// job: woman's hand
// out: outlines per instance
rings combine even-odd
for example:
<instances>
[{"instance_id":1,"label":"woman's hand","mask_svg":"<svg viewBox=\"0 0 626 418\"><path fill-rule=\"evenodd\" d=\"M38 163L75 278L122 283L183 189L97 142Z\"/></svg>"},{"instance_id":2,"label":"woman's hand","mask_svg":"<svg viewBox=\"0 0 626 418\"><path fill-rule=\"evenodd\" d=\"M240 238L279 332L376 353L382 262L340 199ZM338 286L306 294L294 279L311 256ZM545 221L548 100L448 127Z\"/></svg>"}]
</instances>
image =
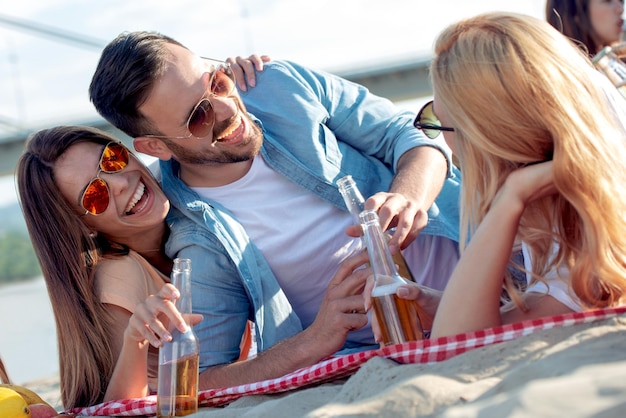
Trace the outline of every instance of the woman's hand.
<instances>
[{"instance_id":1,"label":"woman's hand","mask_svg":"<svg viewBox=\"0 0 626 418\"><path fill-rule=\"evenodd\" d=\"M432 327L433 319L439 304L443 292L413 283L408 282L404 285L399 286L396 290L396 294L399 298L409 300L415 300L421 311L416 313L420 317L415 319L415 321L420 321L422 329L430 331ZM371 275L368 279L364 292L365 311L369 311L372 306L372 300L371 295L374 285L374 279ZM376 342L382 342L382 336L380 328L377 321L376 315L371 315L372 329Z\"/></svg>"},{"instance_id":2,"label":"woman's hand","mask_svg":"<svg viewBox=\"0 0 626 418\"><path fill-rule=\"evenodd\" d=\"M265 62L268 62L272 59L267 55L263 55L253 54L246 58L239 56L235 58L229 56L226 60L230 65L234 75L237 84L242 91L247 91L248 86L252 87L256 87L256 71L263 71Z\"/></svg>"},{"instance_id":3,"label":"woman's hand","mask_svg":"<svg viewBox=\"0 0 626 418\"><path fill-rule=\"evenodd\" d=\"M188 326L184 318L174 305L175 301L180 295L177 289L170 283L164 285L156 295L151 295L141 304L136 309L134 313L130 318L127 328L125 332L128 338L141 343L147 341L155 347L160 347L163 342L171 341L172 336L168 328L170 324L182 332L186 331ZM202 315L196 314L191 314L186 318L192 326L198 323L202 320Z\"/></svg>"},{"instance_id":4,"label":"woman's hand","mask_svg":"<svg viewBox=\"0 0 626 418\"><path fill-rule=\"evenodd\" d=\"M527 166L516 170L510 173L505 182L496 195L491 206L495 206L497 202L505 196L504 200L509 202L514 198L513 202L517 202L524 208L533 201L557 192L554 182L553 169L553 161L548 161Z\"/></svg>"}]
</instances>

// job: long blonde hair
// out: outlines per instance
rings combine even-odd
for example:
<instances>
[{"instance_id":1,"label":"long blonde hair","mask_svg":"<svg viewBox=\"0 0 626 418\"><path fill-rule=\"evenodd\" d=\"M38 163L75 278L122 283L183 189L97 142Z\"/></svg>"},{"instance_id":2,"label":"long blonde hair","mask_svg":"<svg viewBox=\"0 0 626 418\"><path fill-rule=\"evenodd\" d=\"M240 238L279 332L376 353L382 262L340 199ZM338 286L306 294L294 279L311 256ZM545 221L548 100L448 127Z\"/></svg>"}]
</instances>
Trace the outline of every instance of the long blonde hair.
<instances>
[{"instance_id":1,"label":"long blonde hair","mask_svg":"<svg viewBox=\"0 0 626 418\"><path fill-rule=\"evenodd\" d=\"M626 158L625 101L600 73L594 69L588 58L566 38L545 22L528 16L509 13L488 13L464 20L447 28L437 39L431 73L436 99L446 112L455 130L455 143L463 174L461 242L465 242L485 216L497 191L512 171L526 165L553 159L555 184L559 193L535 201L524 211L517 236L529 245L533 262L532 270L536 279L542 280L548 271L562 267L569 269L572 288L586 307L606 307L626 302L626 171L622 168ZM554 254L555 243L559 250Z\"/></svg>"}]
</instances>

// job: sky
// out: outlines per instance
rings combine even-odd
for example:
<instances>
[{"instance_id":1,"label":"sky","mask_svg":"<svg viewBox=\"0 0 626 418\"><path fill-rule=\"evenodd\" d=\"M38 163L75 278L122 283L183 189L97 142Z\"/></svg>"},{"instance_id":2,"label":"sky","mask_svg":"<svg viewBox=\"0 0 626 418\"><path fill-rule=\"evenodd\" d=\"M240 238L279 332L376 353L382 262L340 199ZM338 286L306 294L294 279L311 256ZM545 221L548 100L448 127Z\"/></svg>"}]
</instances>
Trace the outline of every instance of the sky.
<instances>
[{"instance_id":1,"label":"sky","mask_svg":"<svg viewBox=\"0 0 626 418\"><path fill-rule=\"evenodd\" d=\"M403 59L430 56L435 36L450 23L483 12L501 10L523 13L544 19L545 0L508 1L504 0L387 0L383 3L379 0L233 0L224 1L190 0L45 0L4 1L0 14L0 139L24 130L28 132L53 125L86 123L99 117L88 99L87 89L103 46L123 31L154 30L173 37L198 54L218 58L256 53L268 54L274 59L289 59L314 68L332 71L378 65L386 60L395 62ZM4 180L0 182L0 206L15 199L14 181ZM25 24L28 28L40 24L43 32L82 37L90 46L21 28Z\"/></svg>"},{"instance_id":2,"label":"sky","mask_svg":"<svg viewBox=\"0 0 626 418\"><path fill-rule=\"evenodd\" d=\"M332 71L411 57L429 55L436 35L448 24L461 18L489 10L506 10L520 12L543 18L544 0L507 1L503 0L439 0L435 1L411 0L233 0L224 1L190 0L45 0L4 1L0 14L0 121L28 129L38 128L53 124L74 123L98 117L88 99L87 89L102 47L121 32L136 30L155 30L175 38L197 53L217 58L255 53L265 53L276 59L285 58L313 67ZM43 25L45 29L81 36L96 45L87 46L19 28L7 22ZM0 137L14 129L0 122Z\"/></svg>"}]
</instances>

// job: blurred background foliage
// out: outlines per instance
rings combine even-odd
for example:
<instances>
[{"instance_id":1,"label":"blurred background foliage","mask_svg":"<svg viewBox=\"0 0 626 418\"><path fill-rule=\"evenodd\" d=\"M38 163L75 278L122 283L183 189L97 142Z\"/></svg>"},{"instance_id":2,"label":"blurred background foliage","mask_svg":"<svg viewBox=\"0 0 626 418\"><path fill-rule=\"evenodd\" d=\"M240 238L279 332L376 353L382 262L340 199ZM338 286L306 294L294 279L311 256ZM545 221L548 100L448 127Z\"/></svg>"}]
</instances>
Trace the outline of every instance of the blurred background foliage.
<instances>
[{"instance_id":1,"label":"blurred background foliage","mask_svg":"<svg viewBox=\"0 0 626 418\"><path fill-rule=\"evenodd\" d=\"M19 204L15 204L0 208L0 284L20 281L30 279L41 275L41 270L28 234Z\"/></svg>"}]
</instances>

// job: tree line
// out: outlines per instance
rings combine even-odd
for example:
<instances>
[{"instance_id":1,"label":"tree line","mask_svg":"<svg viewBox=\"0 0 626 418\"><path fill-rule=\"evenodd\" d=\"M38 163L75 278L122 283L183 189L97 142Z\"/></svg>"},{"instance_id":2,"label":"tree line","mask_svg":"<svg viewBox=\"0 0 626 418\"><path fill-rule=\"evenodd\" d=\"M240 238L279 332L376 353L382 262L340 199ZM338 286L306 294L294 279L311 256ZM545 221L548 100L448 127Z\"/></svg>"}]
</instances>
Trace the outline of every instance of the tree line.
<instances>
[{"instance_id":1,"label":"tree line","mask_svg":"<svg viewBox=\"0 0 626 418\"><path fill-rule=\"evenodd\" d=\"M42 273L31 242L27 232L16 230L8 230L0 232L0 284L16 282L25 280L40 276Z\"/></svg>"}]
</instances>

